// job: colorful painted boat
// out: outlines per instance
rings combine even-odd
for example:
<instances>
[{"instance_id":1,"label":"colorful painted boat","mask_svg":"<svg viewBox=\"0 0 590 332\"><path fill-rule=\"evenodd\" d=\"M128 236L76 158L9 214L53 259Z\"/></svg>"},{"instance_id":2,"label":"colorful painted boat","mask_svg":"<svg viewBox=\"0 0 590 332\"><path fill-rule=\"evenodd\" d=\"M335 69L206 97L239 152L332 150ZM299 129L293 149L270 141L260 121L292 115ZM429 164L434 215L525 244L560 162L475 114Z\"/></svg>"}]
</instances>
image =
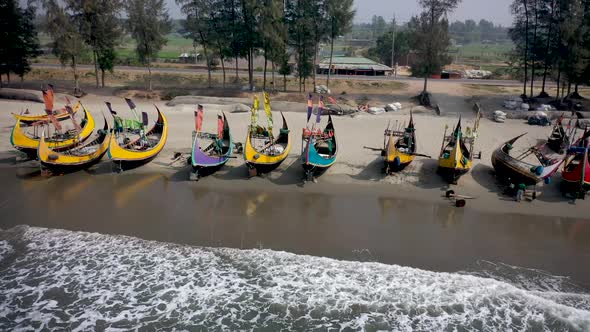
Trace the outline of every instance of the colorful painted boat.
<instances>
[{"instance_id":1,"label":"colorful painted boat","mask_svg":"<svg viewBox=\"0 0 590 332\"><path fill-rule=\"evenodd\" d=\"M338 147L333 122L330 114L328 117L328 122L326 126L323 130L319 129L316 131L315 126L320 124L322 115L325 109L322 95L319 101L316 119L311 128L307 126L303 129L302 138L302 151L301 160L305 175L307 181L311 181L316 177L321 175L334 164L337 158ZM307 121L308 125L313 112L313 104L312 95L310 94L308 100Z\"/></svg>"},{"instance_id":2,"label":"colorful painted boat","mask_svg":"<svg viewBox=\"0 0 590 332\"><path fill-rule=\"evenodd\" d=\"M42 91L45 105L45 113L43 114L32 115L26 114L19 114L11 113L17 122L21 121L20 122L26 125L30 125L37 122L49 122L50 120L57 121L62 121L74 116L79 109L79 105L73 108L73 112L70 112L65 108L58 110L54 110L53 106L54 96L54 92L52 84L48 84L47 89ZM69 106L70 102L69 99L66 97Z\"/></svg>"},{"instance_id":3,"label":"colorful painted boat","mask_svg":"<svg viewBox=\"0 0 590 332\"><path fill-rule=\"evenodd\" d=\"M63 132L54 131L49 138L46 138L46 142L52 145L52 150L57 151L67 150L83 142L90 137L94 130L95 126L95 122L90 113L82 104L79 103L74 107L73 112L80 108L84 109L84 119L76 125L80 127L80 131L70 130ZM52 121L45 121L41 124L28 125L18 120L12 131L10 141L13 146L18 150L25 153L29 158L33 159L37 158L37 151L43 131L47 134L49 126L52 126Z\"/></svg>"},{"instance_id":4,"label":"colorful painted boat","mask_svg":"<svg viewBox=\"0 0 590 332\"><path fill-rule=\"evenodd\" d=\"M472 167L474 157L473 153L473 149L479 126L479 122L480 116L478 111L473 131L467 129L467 134L463 134L461 126L461 117L454 130L451 136L446 136L446 128L439 159L438 173L450 184L456 184L461 176L469 172Z\"/></svg>"},{"instance_id":5,"label":"colorful painted boat","mask_svg":"<svg viewBox=\"0 0 590 332\"><path fill-rule=\"evenodd\" d=\"M549 178L556 173L563 162L563 157L551 158L542 153L543 146L533 147L529 149L524 153L516 157L511 156L510 153L516 141L527 134L522 134L506 142L493 152L491 160L497 176L514 184L524 184L528 186L536 185L541 182ZM532 164L524 160L533 153L539 162L538 164Z\"/></svg>"},{"instance_id":6,"label":"colorful painted boat","mask_svg":"<svg viewBox=\"0 0 590 332\"><path fill-rule=\"evenodd\" d=\"M270 172L277 168L287 157L291 149L292 145L290 132L287 123L283 114L281 112L282 122L282 126L277 137L273 134L273 122L269 96L264 92L264 107L268 123L267 127L258 125L257 120L257 116L259 105L258 96L255 96L251 117L251 124L249 127L244 150L244 158L249 171L250 176L254 176Z\"/></svg>"},{"instance_id":7,"label":"colorful painted boat","mask_svg":"<svg viewBox=\"0 0 590 332\"><path fill-rule=\"evenodd\" d=\"M16 121L20 121L21 123L29 125L38 122L49 121L49 116L46 114L29 115L23 114L18 114L12 113L12 114ZM53 114L58 121L63 121L69 119L70 115L65 109L62 109L58 111L53 111ZM73 107L74 113L78 111L81 108L78 106Z\"/></svg>"},{"instance_id":8,"label":"colorful painted boat","mask_svg":"<svg viewBox=\"0 0 590 332\"><path fill-rule=\"evenodd\" d=\"M168 123L163 113L156 107L158 118L154 126L150 129L146 131L142 130L137 131L126 128L120 128L115 130L115 134L111 136L108 152L109 157L117 167L117 171L122 171L132 169L143 165L153 160L164 149L168 134ZM143 116L143 127L147 126L147 115L144 111Z\"/></svg>"},{"instance_id":9,"label":"colorful painted boat","mask_svg":"<svg viewBox=\"0 0 590 332\"><path fill-rule=\"evenodd\" d=\"M43 168L48 170L55 174L60 174L72 172L89 168L99 162L106 153L109 145L111 135L107 121L105 120L103 129L97 131L97 137L91 141L90 140L64 151L55 151L52 147L52 143L47 141L44 134L41 137L38 149L38 158Z\"/></svg>"},{"instance_id":10,"label":"colorful painted boat","mask_svg":"<svg viewBox=\"0 0 590 332\"><path fill-rule=\"evenodd\" d=\"M590 143L588 136L590 132L586 132L583 138L574 146L569 149L562 174L561 190L564 194L568 194L576 198L585 199L586 192L590 191L590 163L589 159Z\"/></svg>"},{"instance_id":11,"label":"colorful painted boat","mask_svg":"<svg viewBox=\"0 0 590 332\"><path fill-rule=\"evenodd\" d=\"M201 177L213 174L224 166L230 158L233 152L233 142L228 122L225 114L218 116L218 128L217 133L208 133L200 131L203 119L202 111L202 106L199 104L199 109L196 113L196 128L191 156L191 163L193 171L191 174L191 180L197 180Z\"/></svg>"},{"instance_id":12,"label":"colorful painted boat","mask_svg":"<svg viewBox=\"0 0 590 332\"><path fill-rule=\"evenodd\" d=\"M403 170L412 163L416 156L417 146L415 131L415 127L412 114L411 113L409 125L402 131L392 130L388 128L385 132L385 145L382 154L384 162L384 170L387 175L393 172L399 172Z\"/></svg>"}]
</instances>

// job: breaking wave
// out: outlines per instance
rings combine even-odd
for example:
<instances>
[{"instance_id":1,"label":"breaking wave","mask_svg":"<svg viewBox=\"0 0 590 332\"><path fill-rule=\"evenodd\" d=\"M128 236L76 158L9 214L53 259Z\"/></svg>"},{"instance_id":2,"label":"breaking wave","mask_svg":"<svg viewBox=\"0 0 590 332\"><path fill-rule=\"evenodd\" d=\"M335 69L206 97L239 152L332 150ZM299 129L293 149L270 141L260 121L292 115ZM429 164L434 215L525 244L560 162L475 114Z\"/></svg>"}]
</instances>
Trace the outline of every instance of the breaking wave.
<instances>
[{"instance_id":1,"label":"breaking wave","mask_svg":"<svg viewBox=\"0 0 590 332\"><path fill-rule=\"evenodd\" d=\"M520 330L551 331L555 330L584 331L590 330L590 295L582 291L577 293L556 289L526 289L510 282L462 273L438 273L405 267L366 262L350 262L265 250L247 250L192 247L146 241L129 237L27 227L22 226L0 233L0 242L0 329L9 330L30 328L83 330L96 329L134 329L142 327L153 329L251 330L262 327L272 330L301 330L326 329L349 330ZM9 263L1 261L10 248L16 248Z\"/></svg>"}]
</instances>

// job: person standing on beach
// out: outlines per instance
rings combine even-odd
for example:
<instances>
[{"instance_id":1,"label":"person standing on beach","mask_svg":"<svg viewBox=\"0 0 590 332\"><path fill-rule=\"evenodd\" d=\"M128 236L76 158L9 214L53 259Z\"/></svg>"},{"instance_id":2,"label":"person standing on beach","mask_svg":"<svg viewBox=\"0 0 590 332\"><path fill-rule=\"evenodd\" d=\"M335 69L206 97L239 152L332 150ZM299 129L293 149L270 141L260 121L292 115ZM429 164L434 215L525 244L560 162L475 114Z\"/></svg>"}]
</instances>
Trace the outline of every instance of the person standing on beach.
<instances>
[{"instance_id":1,"label":"person standing on beach","mask_svg":"<svg viewBox=\"0 0 590 332\"><path fill-rule=\"evenodd\" d=\"M521 202L524 197L526 193L526 185L523 183L522 183L518 185L517 197L517 201L520 202Z\"/></svg>"}]
</instances>

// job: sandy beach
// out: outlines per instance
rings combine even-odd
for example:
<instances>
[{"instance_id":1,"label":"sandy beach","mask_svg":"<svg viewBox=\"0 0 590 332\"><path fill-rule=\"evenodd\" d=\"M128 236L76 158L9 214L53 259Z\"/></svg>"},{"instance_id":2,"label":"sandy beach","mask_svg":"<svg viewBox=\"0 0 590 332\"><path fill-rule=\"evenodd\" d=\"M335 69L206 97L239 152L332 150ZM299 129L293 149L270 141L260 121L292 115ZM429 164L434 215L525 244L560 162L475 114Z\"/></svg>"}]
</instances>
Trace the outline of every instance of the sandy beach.
<instances>
[{"instance_id":1,"label":"sandy beach","mask_svg":"<svg viewBox=\"0 0 590 332\"><path fill-rule=\"evenodd\" d=\"M521 119L500 124L483 119L475 152L482 151L482 160L476 160L474 168L452 189L476 198L460 209L441 196L449 188L436 173L437 159L418 159L402 173L392 176L382 175L380 156L362 146L381 147L386 124L408 122L410 109L414 109L419 152L437 157L445 125L454 126L460 113L465 127L473 124L472 104L459 94L443 98L443 117L404 102L404 112L333 118L341 151L336 164L315 183L302 184L299 135L305 124L305 104L299 112L285 109L294 144L290 156L279 169L266 176L249 179L242 157L238 155L219 172L198 182L188 181L190 168L181 162L171 164L174 153L190 151L194 105L166 106L165 102L156 102L168 118L170 129L166 148L155 161L134 170L114 175L108 158L90 170L59 176L41 177L37 162L15 163L16 154L9 141L13 120L9 113L27 109L40 114L43 104L18 101L0 101L0 184L0 270L1 311L0 324L8 329L31 325L59 329L158 328L249 329L264 325L276 330L324 330L328 324L346 330L443 330L450 327L493 330L538 329L586 331L590 325L589 297L590 281L590 252L590 210L585 201L568 202L559 192L559 175L537 201L517 203L502 195L492 173L490 157L494 148L510 138L528 131L517 151L546 138L552 128L527 126ZM249 121L249 113L231 113L226 103L220 106L218 99L202 97L205 108L205 130L215 130L217 111L225 110L236 141L243 143ZM110 119L103 101L111 101L119 115L131 117L123 98L89 95L81 99L101 127L103 114ZM156 113L152 103L138 98L135 103L153 119Z\"/></svg>"},{"instance_id":2,"label":"sandy beach","mask_svg":"<svg viewBox=\"0 0 590 332\"><path fill-rule=\"evenodd\" d=\"M496 123L488 119L482 119L479 136L475 148L476 153L481 151L482 159L474 161L474 168L454 186L447 185L436 173L437 161L445 126L454 127L460 114L463 119L463 127L472 126L475 114L471 109L472 102L456 96L442 105L445 112L442 116L436 116L433 111L417 107L405 100L403 111L379 115L359 114L353 117L333 117L340 148L337 163L318 180L323 185L309 184L302 188L302 170L298 159L301 152L300 132L305 125L305 105L301 103L300 112L293 112L295 108L291 102L284 113L291 130L293 145L289 158L275 171L261 179L248 180L243 158L239 155L229 161L221 171L195 185L205 184L235 188L256 188L263 187L267 190L294 190L306 192L321 191L328 185L338 186L346 185L356 191L371 191L383 193L391 196L417 198L425 201L438 202L444 201L441 195L450 188L461 194L477 197L469 201L467 208L488 212L578 218L587 219L590 212L590 206L584 201L573 201L563 198L559 190L560 174L555 175L552 184L540 188L542 194L537 201L517 203L510 197L504 196L494 176L490 158L493 150L506 141L520 134L529 133L514 146L516 153L536 144L550 135L551 127L530 126L522 120L509 120L505 123ZM194 126L193 113L196 105L186 104L168 106L163 102L155 102L165 113L169 122L170 130L165 149L154 162L131 172L161 172L166 174L184 172L188 181L188 168L181 162L171 163L173 154L177 152L189 152L192 143L191 137ZM382 175L382 163L378 153L362 148L366 146L378 148L382 147L384 130L388 124L401 126L408 122L410 109L414 111L417 133L418 153L432 155L432 159L418 158L403 172L390 176ZM217 98L200 97L205 107L204 130L215 130L215 117L221 111L225 110L235 142L244 142L249 121L249 113L231 113L231 103L247 103L248 99L238 99L224 98L221 104ZM1 100L0 105L0 121L3 125L0 134L0 153L5 165L13 163L16 153L10 144L10 134L13 123L11 112L18 113L27 108L33 113L42 113L42 104L30 102ZM88 95L81 100L95 118L98 126L103 126L102 114L110 121L104 101L110 101L120 115L132 117L123 98ZM153 120L156 113L152 101L136 100L139 110L147 112ZM280 126L279 112L284 110L278 105L273 107L275 126ZM109 161L105 159L99 167L104 170ZM56 104L60 103L62 95L58 95ZM265 123L266 119L262 115L260 122Z\"/></svg>"}]
</instances>

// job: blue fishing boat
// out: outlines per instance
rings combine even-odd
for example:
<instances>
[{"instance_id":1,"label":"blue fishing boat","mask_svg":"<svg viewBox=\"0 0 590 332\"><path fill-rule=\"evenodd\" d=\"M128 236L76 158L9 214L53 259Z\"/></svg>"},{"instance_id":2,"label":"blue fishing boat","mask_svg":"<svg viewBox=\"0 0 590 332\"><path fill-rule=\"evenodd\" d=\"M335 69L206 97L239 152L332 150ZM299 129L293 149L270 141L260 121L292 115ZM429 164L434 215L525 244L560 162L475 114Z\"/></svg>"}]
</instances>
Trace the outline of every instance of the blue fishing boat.
<instances>
[{"instance_id":1,"label":"blue fishing boat","mask_svg":"<svg viewBox=\"0 0 590 332\"><path fill-rule=\"evenodd\" d=\"M328 122L324 130L314 128L319 125L321 120L321 116L324 109L323 97L321 97L318 105L316 121L311 128L307 127L303 129L302 140L302 154L301 158L306 180L310 181L322 174L336 162L338 147L336 139L334 127L331 115L328 116ZM308 124L313 112L313 101L310 93L308 104L308 109L307 118Z\"/></svg>"}]
</instances>

